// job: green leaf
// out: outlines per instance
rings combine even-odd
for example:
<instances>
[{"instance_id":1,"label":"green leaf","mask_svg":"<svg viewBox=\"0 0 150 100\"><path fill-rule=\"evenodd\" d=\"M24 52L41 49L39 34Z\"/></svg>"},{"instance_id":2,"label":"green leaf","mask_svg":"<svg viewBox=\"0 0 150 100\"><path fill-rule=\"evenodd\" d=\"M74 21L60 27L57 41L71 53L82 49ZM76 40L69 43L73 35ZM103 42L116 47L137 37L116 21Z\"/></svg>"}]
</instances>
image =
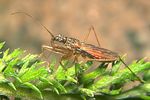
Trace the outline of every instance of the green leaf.
<instances>
[{"instance_id":1,"label":"green leaf","mask_svg":"<svg viewBox=\"0 0 150 100\"><path fill-rule=\"evenodd\" d=\"M2 59L6 61L8 61L8 57L7 57L9 53L9 49L7 49L3 54L3 58ZM10 58L9 57L9 59L10 59Z\"/></svg>"},{"instance_id":2,"label":"green leaf","mask_svg":"<svg viewBox=\"0 0 150 100\"><path fill-rule=\"evenodd\" d=\"M4 74L7 76L12 76L10 75L15 74L15 71L13 67L14 67L14 64L15 66L18 61L17 57L16 59L10 61L7 66L5 70L4 69Z\"/></svg>"},{"instance_id":3,"label":"green leaf","mask_svg":"<svg viewBox=\"0 0 150 100\"><path fill-rule=\"evenodd\" d=\"M69 82L77 83L77 80L75 79L73 78L75 77L67 76L66 80Z\"/></svg>"},{"instance_id":4,"label":"green leaf","mask_svg":"<svg viewBox=\"0 0 150 100\"><path fill-rule=\"evenodd\" d=\"M1 42L0 45L0 49L2 49L5 43L6 42Z\"/></svg>"},{"instance_id":5,"label":"green leaf","mask_svg":"<svg viewBox=\"0 0 150 100\"><path fill-rule=\"evenodd\" d=\"M57 81L53 79L50 80L50 81L53 85L53 86L59 90L59 91L63 93L67 93L67 92L64 86L63 86Z\"/></svg>"},{"instance_id":6,"label":"green leaf","mask_svg":"<svg viewBox=\"0 0 150 100\"><path fill-rule=\"evenodd\" d=\"M44 77L40 77L40 80L45 83L49 83L47 84L52 85L54 84L48 80L48 79Z\"/></svg>"},{"instance_id":7,"label":"green leaf","mask_svg":"<svg viewBox=\"0 0 150 100\"><path fill-rule=\"evenodd\" d=\"M0 72L4 71L3 70L6 66L6 65L2 59L0 59Z\"/></svg>"},{"instance_id":8,"label":"green leaf","mask_svg":"<svg viewBox=\"0 0 150 100\"><path fill-rule=\"evenodd\" d=\"M55 69L56 59L55 57L52 57L51 61L50 66L51 73L53 73Z\"/></svg>"},{"instance_id":9,"label":"green leaf","mask_svg":"<svg viewBox=\"0 0 150 100\"><path fill-rule=\"evenodd\" d=\"M73 67L75 66L72 67L65 70L64 71L63 67L59 66L56 72L54 74L56 75L54 76L57 80L61 81L65 80L69 82L70 81L71 82L73 82L77 83L77 82L74 78L74 76L75 72Z\"/></svg>"},{"instance_id":10,"label":"green leaf","mask_svg":"<svg viewBox=\"0 0 150 100\"><path fill-rule=\"evenodd\" d=\"M15 58L20 56L23 52L23 50L22 50L18 48L19 49L15 49L9 56L12 58Z\"/></svg>"},{"instance_id":11,"label":"green leaf","mask_svg":"<svg viewBox=\"0 0 150 100\"><path fill-rule=\"evenodd\" d=\"M117 74L117 72L119 69L122 63L121 61L116 61L116 63L114 63L113 67L112 65L111 75L114 75L116 72Z\"/></svg>"},{"instance_id":12,"label":"green leaf","mask_svg":"<svg viewBox=\"0 0 150 100\"><path fill-rule=\"evenodd\" d=\"M82 80L83 83L87 83L90 82L90 81L95 79L105 73L106 67L107 69L108 64L106 64L102 63L100 66L93 71L83 75Z\"/></svg>"},{"instance_id":13,"label":"green leaf","mask_svg":"<svg viewBox=\"0 0 150 100\"><path fill-rule=\"evenodd\" d=\"M16 91L17 90L15 86L12 82L9 82L8 84L12 89Z\"/></svg>"},{"instance_id":14,"label":"green leaf","mask_svg":"<svg viewBox=\"0 0 150 100\"><path fill-rule=\"evenodd\" d=\"M22 81L25 82L37 79L42 76L43 76L47 75L48 71L43 67L36 69L36 66L39 64L36 63L33 65L29 68L27 68L29 69L25 71L24 74L23 74L19 76Z\"/></svg>"},{"instance_id":15,"label":"green leaf","mask_svg":"<svg viewBox=\"0 0 150 100\"><path fill-rule=\"evenodd\" d=\"M103 88L111 85L117 83L122 83L122 84L130 80L133 80L133 77L136 77L126 68L122 70L117 72L117 73L113 75L115 76L110 76L108 75L104 76L94 84L89 87L89 89L96 90L94 91L98 90L103 87ZM130 65L129 66L132 70L136 74L140 72L143 72L145 70L150 69L150 62L147 62L143 64L136 62L138 63L133 63Z\"/></svg>"},{"instance_id":16,"label":"green leaf","mask_svg":"<svg viewBox=\"0 0 150 100\"><path fill-rule=\"evenodd\" d=\"M116 72L117 74L117 72L119 69L122 63L120 60L118 60L114 62L111 72L111 75L114 75ZM125 60L126 54L124 55L121 57L120 56L121 60Z\"/></svg>"},{"instance_id":17,"label":"green leaf","mask_svg":"<svg viewBox=\"0 0 150 100\"><path fill-rule=\"evenodd\" d=\"M37 56L38 55L33 55L29 54L23 58L22 59L23 63L27 62L31 62L36 60Z\"/></svg>"},{"instance_id":18,"label":"green leaf","mask_svg":"<svg viewBox=\"0 0 150 100\"><path fill-rule=\"evenodd\" d=\"M54 88L54 90L58 95L59 93L59 92L57 88Z\"/></svg>"},{"instance_id":19,"label":"green leaf","mask_svg":"<svg viewBox=\"0 0 150 100\"><path fill-rule=\"evenodd\" d=\"M83 66L84 70L86 70L92 66L93 62L91 61L87 61ZM82 65L82 62L81 63Z\"/></svg>"},{"instance_id":20,"label":"green leaf","mask_svg":"<svg viewBox=\"0 0 150 100\"><path fill-rule=\"evenodd\" d=\"M0 84L3 83L8 84L12 89L16 91L17 90L14 84L8 80L1 74L0 75Z\"/></svg>"},{"instance_id":21,"label":"green leaf","mask_svg":"<svg viewBox=\"0 0 150 100\"><path fill-rule=\"evenodd\" d=\"M27 87L32 89L38 93L41 99L43 99L42 93L41 92L36 86L31 83L27 82L26 82L22 84L26 86L27 86Z\"/></svg>"},{"instance_id":22,"label":"green leaf","mask_svg":"<svg viewBox=\"0 0 150 100\"><path fill-rule=\"evenodd\" d=\"M144 73L143 79L146 81L150 81L150 70L146 70Z\"/></svg>"},{"instance_id":23,"label":"green leaf","mask_svg":"<svg viewBox=\"0 0 150 100\"><path fill-rule=\"evenodd\" d=\"M86 88L79 88L79 90L82 94L86 94L85 95L90 97L94 97L94 93L96 93L94 91Z\"/></svg>"},{"instance_id":24,"label":"green leaf","mask_svg":"<svg viewBox=\"0 0 150 100\"><path fill-rule=\"evenodd\" d=\"M21 55L23 51L19 49L15 49L12 53L9 54L9 49L8 49L4 52L3 57L2 59L6 62L7 62L13 59L17 59L15 58Z\"/></svg>"},{"instance_id":25,"label":"green leaf","mask_svg":"<svg viewBox=\"0 0 150 100\"><path fill-rule=\"evenodd\" d=\"M103 93L111 95L119 95L117 94L121 93L122 88L110 90L109 86L108 88L104 88L99 91L102 93Z\"/></svg>"},{"instance_id":26,"label":"green leaf","mask_svg":"<svg viewBox=\"0 0 150 100\"><path fill-rule=\"evenodd\" d=\"M18 76L12 75L12 77L14 77L16 79L15 82L16 80L15 84L18 85L21 83L24 83L22 81ZM17 82L19 83L16 83Z\"/></svg>"},{"instance_id":27,"label":"green leaf","mask_svg":"<svg viewBox=\"0 0 150 100\"><path fill-rule=\"evenodd\" d=\"M73 65L73 66L67 69L66 71L66 75L71 77L72 75L72 78L75 74L75 65Z\"/></svg>"},{"instance_id":28,"label":"green leaf","mask_svg":"<svg viewBox=\"0 0 150 100\"><path fill-rule=\"evenodd\" d=\"M63 68L64 67L59 66L55 73L55 75L56 79L61 80L66 80L66 76L65 71Z\"/></svg>"},{"instance_id":29,"label":"green leaf","mask_svg":"<svg viewBox=\"0 0 150 100\"><path fill-rule=\"evenodd\" d=\"M116 61L113 65L111 74L107 72L109 72L106 68L108 64L107 62L102 63L100 66L95 69L91 70L93 71L88 71L91 69L93 62L91 61L92 62L83 63L82 61L73 65L69 66L69 68L67 68L69 61L63 62L65 67L66 67L66 70L63 69L61 65L60 64L56 70L55 71L56 60L51 59L50 70L52 72L48 72L49 70L43 66L41 61L39 60L37 55L28 54L27 56L23 57L22 56L24 52L20 49L16 49L10 53L8 48L7 50L3 52L2 58L0 58L0 90L1 94L12 95L19 97L23 97L23 99L26 95L28 98L33 97L33 99L37 97L39 100L39 95L42 100L43 98L42 94L46 95L45 92L49 94L48 95L56 97L55 93L59 94L60 97L65 95L66 97L74 95L76 95L84 97L84 99L92 97L96 97L103 93L104 96L114 95L116 96L110 96L117 99L124 98L136 97L145 99L149 99L147 95L150 93L149 77L150 63L148 60L146 63L144 59L143 59L139 61L135 61L131 64L129 66L132 71L136 74L141 73L144 77L145 83L141 84L138 86L128 90L122 92L123 86L126 83L132 80L137 80L137 78L126 68L120 70L121 63L120 61ZM4 43L0 43L0 49L3 47Z\"/></svg>"},{"instance_id":30,"label":"green leaf","mask_svg":"<svg viewBox=\"0 0 150 100\"><path fill-rule=\"evenodd\" d=\"M8 82L8 81L1 72L0 75L0 83L4 83Z\"/></svg>"},{"instance_id":31,"label":"green leaf","mask_svg":"<svg viewBox=\"0 0 150 100\"><path fill-rule=\"evenodd\" d=\"M26 71L30 68L27 68L29 64L28 60L27 62L24 63L20 70L18 74L18 76L22 76L25 72L28 72Z\"/></svg>"},{"instance_id":32,"label":"green leaf","mask_svg":"<svg viewBox=\"0 0 150 100\"><path fill-rule=\"evenodd\" d=\"M150 83L146 83L141 85L140 85L131 89L120 94L115 96L116 99L124 99L132 97L132 98L136 97L134 98L143 98L144 99L145 97L145 100L150 100L148 99L147 98L148 95L146 94L150 93Z\"/></svg>"}]
</instances>

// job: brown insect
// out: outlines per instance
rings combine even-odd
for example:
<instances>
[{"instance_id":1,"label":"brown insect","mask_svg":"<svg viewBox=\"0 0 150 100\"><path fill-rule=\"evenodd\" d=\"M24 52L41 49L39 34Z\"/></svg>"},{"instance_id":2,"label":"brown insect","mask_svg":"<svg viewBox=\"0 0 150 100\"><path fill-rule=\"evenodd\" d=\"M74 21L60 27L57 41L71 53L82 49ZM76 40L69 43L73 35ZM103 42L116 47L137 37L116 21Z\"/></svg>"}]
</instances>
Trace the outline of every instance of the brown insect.
<instances>
[{"instance_id":1,"label":"brown insect","mask_svg":"<svg viewBox=\"0 0 150 100\"><path fill-rule=\"evenodd\" d=\"M55 52L64 55L61 58L60 63L62 66L63 67L64 67L62 63L63 60L67 60L71 58L74 58L74 62L77 62L80 56L87 59L87 61L91 61L108 62L113 62L119 59L131 72L142 84L143 82L143 80L138 77L128 66L121 58L118 54L110 50L103 48L100 47L100 41L99 43L98 37L95 31L93 26L89 29L89 33L88 34L84 40L84 42L82 42L77 39L69 37L67 37L61 34L54 36L52 32L50 31L40 22L27 13L23 12L16 12L11 14L16 14L21 13L26 15L33 19L33 20L37 22L45 29L46 29L51 36L52 37L50 42L51 44L51 46L43 45L42 47L42 51L44 50L53 51ZM94 45L85 43L85 41L89 36L89 35L93 29L93 31L94 33L99 46L99 47L98 47Z\"/></svg>"}]
</instances>

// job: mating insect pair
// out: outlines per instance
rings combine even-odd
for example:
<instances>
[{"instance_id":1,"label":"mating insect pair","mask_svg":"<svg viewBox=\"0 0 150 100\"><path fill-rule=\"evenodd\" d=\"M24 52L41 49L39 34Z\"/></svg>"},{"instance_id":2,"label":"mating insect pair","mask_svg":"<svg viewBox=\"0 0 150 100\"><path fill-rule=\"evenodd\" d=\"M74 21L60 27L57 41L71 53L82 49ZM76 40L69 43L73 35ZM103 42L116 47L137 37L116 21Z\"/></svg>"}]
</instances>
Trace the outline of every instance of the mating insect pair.
<instances>
[{"instance_id":1,"label":"mating insect pair","mask_svg":"<svg viewBox=\"0 0 150 100\"><path fill-rule=\"evenodd\" d=\"M42 45L42 51L44 50L53 51L55 52L64 55L61 58L60 63L62 66L63 67L64 67L62 63L63 60L67 60L71 58L73 58L75 63L76 62L77 62L79 57L81 56L82 57L88 61L92 61L107 62L113 62L117 60L120 60L131 72L142 84L143 82L144 81L140 79L124 62L118 54L110 50L103 48L100 47L100 41L99 43L98 37L95 31L93 25L89 30L89 32L87 36L84 40L84 42L81 42L77 39L69 37L64 36L60 34L54 36L52 32L51 32L40 22L27 13L23 12L16 12L11 14L16 14L21 13L26 15L33 19L33 20L37 22L45 29L46 29L51 36L52 37L50 42L51 44L51 46ZM93 31L94 33L99 46L99 47L98 47L94 45L85 43L85 41L89 36L89 35L93 29Z\"/></svg>"}]
</instances>

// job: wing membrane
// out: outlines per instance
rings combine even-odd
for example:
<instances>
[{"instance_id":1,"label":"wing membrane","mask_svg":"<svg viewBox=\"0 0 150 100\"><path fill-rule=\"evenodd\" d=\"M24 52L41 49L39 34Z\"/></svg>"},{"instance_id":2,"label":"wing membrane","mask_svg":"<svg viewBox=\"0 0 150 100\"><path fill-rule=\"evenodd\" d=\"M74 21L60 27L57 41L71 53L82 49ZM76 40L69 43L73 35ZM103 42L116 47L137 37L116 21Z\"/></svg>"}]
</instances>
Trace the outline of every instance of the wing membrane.
<instances>
[{"instance_id":1,"label":"wing membrane","mask_svg":"<svg viewBox=\"0 0 150 100\"><path fill-rule=\"evenodd\" d=\"M86 44L84 43L80 48L80 49L89 54L93 57L90 58L95 59L118 59L118 54L110 50L104 48L100 48L95 46L91 44Z\"/></svg>"}]
</instances>

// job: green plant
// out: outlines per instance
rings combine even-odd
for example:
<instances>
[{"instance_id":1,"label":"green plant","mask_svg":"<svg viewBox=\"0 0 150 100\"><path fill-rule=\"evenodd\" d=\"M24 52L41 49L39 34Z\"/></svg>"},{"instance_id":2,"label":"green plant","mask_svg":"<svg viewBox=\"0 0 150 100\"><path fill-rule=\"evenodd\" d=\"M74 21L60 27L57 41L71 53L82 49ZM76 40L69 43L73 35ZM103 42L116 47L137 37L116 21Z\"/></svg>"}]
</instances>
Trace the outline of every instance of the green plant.
<instances>
[{"instance_id":1,"label":"green plant","mask_svg":"<svg viewBox=\"0 0 150 100\"><path fill-rule=\"evenodd\" d=\"M139 61L134 61L129 66L136 74L143 73L142 78L144 79L145 83L132 88L126 91L123 91L124 84L138 79L126 68L120 70L121 62L117 61L113 63L111 71L107 69L108 63L104 63L100 64L97 68L92 71L87 73L87 72L92 66L92 62L88 62L84 64L81 62L77 63L70 67L64 70L60 64L57 68L55 68L56 60L52 59L49 66L44 66L42 61L38 59L37 55L30 54L23 56L25 51L18 49L16 49L10 53L8 49L0 52L1 56L0 61L0 97L3 98L4 96L13 97L24 99L46 99L51 98L51 100L65 99L70 98L68 99L74 100L92 98L109 98L118 99L136 97L144 99L150 99L148 95L150 92L150 63L148 60L147 62L143 59ZM3 47L4 43L0 43L0 49ZM64 62L65 66L70 62L68 61Z\"/></svg>"}]
</instances>

